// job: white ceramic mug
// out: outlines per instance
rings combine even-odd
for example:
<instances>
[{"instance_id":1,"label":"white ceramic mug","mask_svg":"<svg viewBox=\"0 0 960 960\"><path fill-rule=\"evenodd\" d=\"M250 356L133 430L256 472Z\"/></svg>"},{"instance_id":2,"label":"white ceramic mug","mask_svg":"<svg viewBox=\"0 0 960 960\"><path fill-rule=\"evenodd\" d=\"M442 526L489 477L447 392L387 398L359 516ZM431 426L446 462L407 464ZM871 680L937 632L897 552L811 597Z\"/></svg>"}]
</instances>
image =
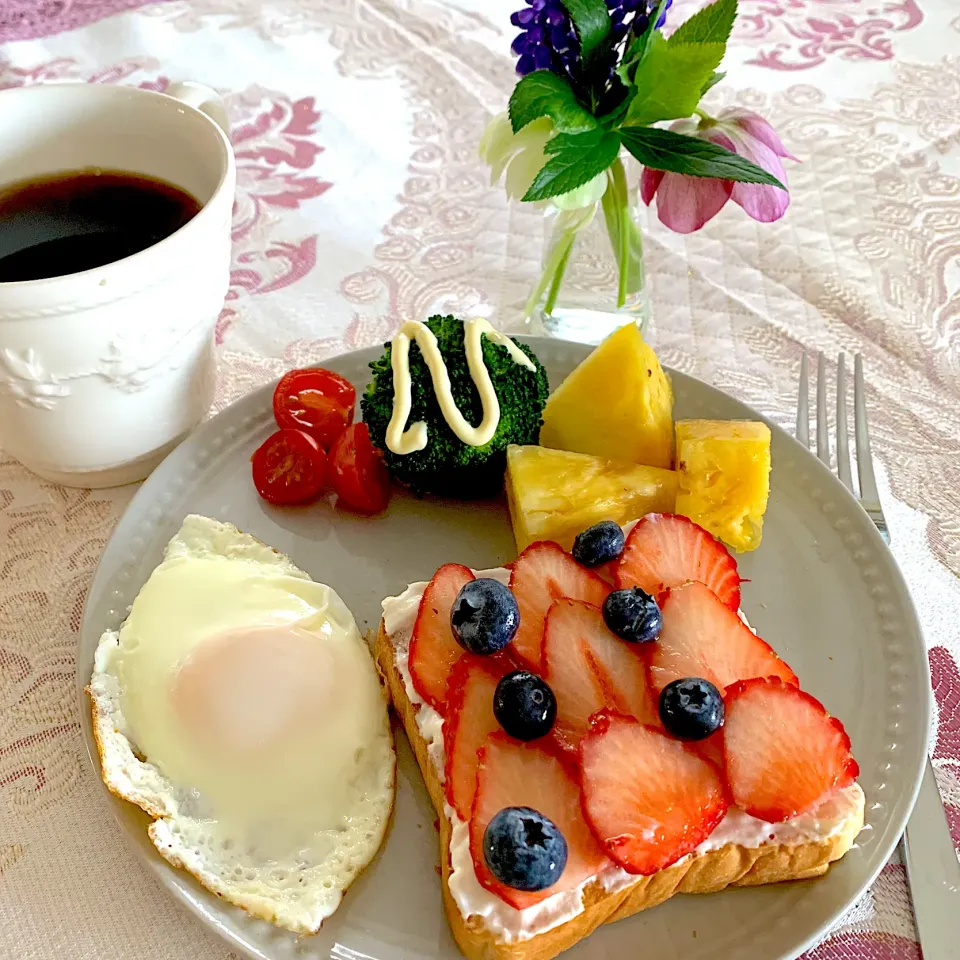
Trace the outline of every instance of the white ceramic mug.
<instances>
[{"instance_id":1,"label":"white ceramic mug","mask_svg":"<svg viewBox=\"0 0 960 960\"><path fill-rule=\"evenodd\" d=\"M80 84L51 84L0 91L0 186L59 172L95 168L124 171L165 180L191 193L202 205L196 216L169 237L138 253L102 267L48 279L0 283L0 447L43 478L73 486L108 487L142 479L202 419L212 400L215 378L214 329L229 283L230 229L236 174L224 107L214 90L186 82L170 88L166 94L135 88Z\"/></svg>"}]
</instances>

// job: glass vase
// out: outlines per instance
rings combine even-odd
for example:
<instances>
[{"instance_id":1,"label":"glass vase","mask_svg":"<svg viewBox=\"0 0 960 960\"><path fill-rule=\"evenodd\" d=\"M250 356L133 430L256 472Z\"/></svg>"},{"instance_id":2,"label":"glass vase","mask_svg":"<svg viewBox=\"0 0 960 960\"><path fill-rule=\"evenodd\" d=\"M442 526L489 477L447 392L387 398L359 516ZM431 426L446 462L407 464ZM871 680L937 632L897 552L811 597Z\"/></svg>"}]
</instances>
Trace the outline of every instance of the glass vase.
<instances>
[{"instance_id":1,"label":"glass vase","mask_svg":"<svg viewBox=\"0 0 960 960\"><path fill-rule=\"evenodd\" d=\"M548 208L541 276L527 303L527 314L532 332L592 344L598 343L614 330L633 320L643 332L650 320L650 306L644 267L642 235L639 221L638 176L628 174L622 159L618 158L606 172L608 183L602 199L594 208L579 212L558 210L553 204Z\"/></svg>"}]
</instances>

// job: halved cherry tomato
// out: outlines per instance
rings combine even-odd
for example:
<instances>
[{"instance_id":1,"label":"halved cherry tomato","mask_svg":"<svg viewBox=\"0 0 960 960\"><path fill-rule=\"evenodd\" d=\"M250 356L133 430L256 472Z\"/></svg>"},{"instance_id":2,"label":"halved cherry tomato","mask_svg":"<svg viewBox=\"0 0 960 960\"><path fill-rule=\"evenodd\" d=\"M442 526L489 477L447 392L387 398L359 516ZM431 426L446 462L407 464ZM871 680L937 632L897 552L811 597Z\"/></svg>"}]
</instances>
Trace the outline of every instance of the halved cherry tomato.
<instances>
[{"instance_id":1,"label":"halved cherry tomato","mask_svg":"<svg viewBox=\"0 0 960 960\"><path fill-rule=\"evenodd\" d=\"M279 427L300 429L314 437L325 449L329 449L335 440L353 420L356 396L354 387L340 375L325 369L290 370L280 381L275 391L273 401L274 416Z\"/></svg>"},{"instance_id":2,"label":"halved cherry tomato","mask_svg":"<svg viewBox=\"0 0 960 960\"><path fill-rule=\"evenodd\" d=\"M369 513L376 513L385 509L390 499L390 477L382 456L371 442L366 424L359 422L351 425L337 440L330 453L331 480L333 488L340 500L353 509Z\"/></svg>"},{"instance_id":3,"label":"halved cherry tomato","mask_svg":"<svg viewBox=\"0 0 960 960\"><path fill-rule=\"evenodd\" d=\"M262 498L274 504L295 504L308 502L317 498L326 486L328 475L327 455L315 439L301 430L284 428L271 435L251 456L254 485Z\"/></svg>"}]
</instances>

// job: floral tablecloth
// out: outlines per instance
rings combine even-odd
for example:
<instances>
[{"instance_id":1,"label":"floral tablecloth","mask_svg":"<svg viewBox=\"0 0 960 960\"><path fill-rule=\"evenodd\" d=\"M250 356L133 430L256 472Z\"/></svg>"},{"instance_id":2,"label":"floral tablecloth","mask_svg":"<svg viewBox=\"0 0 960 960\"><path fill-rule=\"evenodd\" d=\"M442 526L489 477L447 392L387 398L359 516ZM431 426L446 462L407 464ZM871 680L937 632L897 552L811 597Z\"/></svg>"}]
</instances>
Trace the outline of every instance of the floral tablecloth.
<instances>
[{"instance_id":1,"label":"floral tablecloth","mask_svg":"<svg viewBox=\"0 0 960 960\"><path fill-rule=\"evenodd\" d=\"M403 318L441 309L514 323L539 264L541 222L535 212L508 207L501 191L489 188L475 148L487 117L503 107L514 79L508 15L519 0L61 0L0 0L0 88L66 78L163 88L171 80L193 79L218 87L228 101L239 168L231 289L218 325L220 407L289 367L384 341ZM716 100L751 107L770 117L801 164L791 165L792 208L776 225L756 224L730 205L700 233L681 238L649 218L645 239L654 313L653 337L664 361L728 390L788 426L792 418L801 349L863 352L893 548L912 589L928 639L939 717L933 754L956 840L960 844L960 302L960 8L954 0L745 0ZM83 759L73 675L82 602L95 564L133 488L93 493L43 483L0 451L0 958L228 958L229 949L186 917L155 885L128 850ZM913 960L920 957L901 865L892 861L866 896L811 956L820 960ZM698 0L678 0L673 9L685 16Z\"/></svg>"}]
</instances>

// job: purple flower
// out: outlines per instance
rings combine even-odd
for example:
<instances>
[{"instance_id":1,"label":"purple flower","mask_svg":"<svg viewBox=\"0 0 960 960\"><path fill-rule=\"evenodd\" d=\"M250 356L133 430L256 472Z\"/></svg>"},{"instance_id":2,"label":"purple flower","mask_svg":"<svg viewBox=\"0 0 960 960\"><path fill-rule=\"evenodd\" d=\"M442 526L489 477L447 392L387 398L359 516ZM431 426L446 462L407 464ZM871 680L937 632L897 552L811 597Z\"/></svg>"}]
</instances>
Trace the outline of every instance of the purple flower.
<instances>
[{"instance_id":1,"label":"purple flower","mask_svg":"<svg viewBox=\"0 0 960 960\"><path fill-rule=\"evenodd\" d=\"M580 65L580 44L571 20L561 0L526 0L527 6L511 15L511 23L522 30L513 41L512 50L518 58L517 73L524 75L539 69L547 69L567 78L578 80ZM621 43L631 31L638 34L646 30L651 14L658 4L653 0L605 0L611 19L611 32L615 44ZM665 12L656 25L659 29L665 20ZM666 9L671 6L673 0L667 0ZM611 77L616 63L611 63Z\"/></svg>"},{"instance_id":2,"label":"purple flower","mask_svg":"<svg viewBox=\"0 0 960 960\"><path fill-rule=\"evenodd\" d=\"M699 229L722 209L729 198L740 205L750 217L760 222L772 222L783 216L789 203L789 192L773 186L683 175L644 168L641 177L641 197L648 206L656 195L658 220L677 233L690 233ZM795 159L787 150L771 125L759 115L739 108L723 110L714 121L699 124L692 120L682 120L670 125L672 130L712 142L744 157L773 175L786 186L787 179L781 158Z\"/></svg>"}]
</instances>

